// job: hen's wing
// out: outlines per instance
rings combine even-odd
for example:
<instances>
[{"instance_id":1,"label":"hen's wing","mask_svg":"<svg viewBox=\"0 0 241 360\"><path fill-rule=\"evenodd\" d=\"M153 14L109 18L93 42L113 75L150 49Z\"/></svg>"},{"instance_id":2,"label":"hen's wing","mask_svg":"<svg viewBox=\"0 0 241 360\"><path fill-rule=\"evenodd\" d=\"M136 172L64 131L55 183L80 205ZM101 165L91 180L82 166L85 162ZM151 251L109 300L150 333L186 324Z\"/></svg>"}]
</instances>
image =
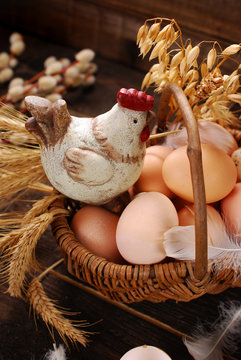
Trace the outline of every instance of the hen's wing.
<instances>
[{"instance_id":1,"label":"hen's wing","mask_svg":"<svg viewBox=\"0 0 241 360\"><path fill-rule=\"evenodd\" d=\"M75 148L71 148L66 151L64 161L64 166L69 176L74 180L82 183L88 185L95 186L104 184L111 179L114 173L113 165L111 164L109 160L98 154L92 150L88 149Z\"/></svg>"}]
</instances>

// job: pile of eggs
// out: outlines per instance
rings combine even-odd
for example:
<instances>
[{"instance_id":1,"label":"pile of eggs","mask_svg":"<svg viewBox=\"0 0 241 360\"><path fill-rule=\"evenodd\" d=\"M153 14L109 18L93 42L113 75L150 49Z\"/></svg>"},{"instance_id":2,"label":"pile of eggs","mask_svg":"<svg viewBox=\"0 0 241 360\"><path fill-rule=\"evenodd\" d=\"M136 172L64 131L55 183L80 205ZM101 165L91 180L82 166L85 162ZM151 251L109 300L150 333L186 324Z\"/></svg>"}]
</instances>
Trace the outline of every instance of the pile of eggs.
<instances>
[{"instance_id":1,"label":"pile of eggs","mask_svg":"<svg viewBox=\"0 0 241 360\"><path fill-rule=\"evenodd\" d=\"M180 137L173 136L173 142L169 140L168 145L155 145L147 148L141 175L137 181L129 191L131 200L120 214L113 213L100 206L94 206L86 205L76 212L71 223L71 227L78 241L95 255L102 257L111 262L119 264L151 264L161 262L167 257L163 244L165 232L175 226L186 226L195 224L195 218L193 202L193 194L189 160L187 154L187 144L185 135L180 142ZM200 132L203 168L207 208L208 242L212 244L217 229L223 229L236 241L241 241L241 176L240 172L241 162L241 149L230 133L219 125L210 123L209 126L220 127L219 131L224 132L226 144L225 151L220 148L217 137L205 135L205 141Z\"/></svg>"}]
</instances>

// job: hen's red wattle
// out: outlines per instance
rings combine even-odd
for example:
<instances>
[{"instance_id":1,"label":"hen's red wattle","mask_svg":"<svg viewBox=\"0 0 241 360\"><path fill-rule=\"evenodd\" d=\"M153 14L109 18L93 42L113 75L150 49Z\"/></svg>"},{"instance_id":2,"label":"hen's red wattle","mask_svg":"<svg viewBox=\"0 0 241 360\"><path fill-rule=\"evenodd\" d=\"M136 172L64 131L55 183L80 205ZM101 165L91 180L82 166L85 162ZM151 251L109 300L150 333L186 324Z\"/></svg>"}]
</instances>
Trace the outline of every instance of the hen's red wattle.
<instances>
[{"instance_id":1,"label":"hen's red wattle","mask_svg":"<svg viewBox=\"0 0 241 360\"><path fill-rule=\"evenodd\" d=\"M143 142L147 141L150 135L150 131L149 126L145 126L141 133L140 138L142 142Z\"/></svg>"}]
</instances>

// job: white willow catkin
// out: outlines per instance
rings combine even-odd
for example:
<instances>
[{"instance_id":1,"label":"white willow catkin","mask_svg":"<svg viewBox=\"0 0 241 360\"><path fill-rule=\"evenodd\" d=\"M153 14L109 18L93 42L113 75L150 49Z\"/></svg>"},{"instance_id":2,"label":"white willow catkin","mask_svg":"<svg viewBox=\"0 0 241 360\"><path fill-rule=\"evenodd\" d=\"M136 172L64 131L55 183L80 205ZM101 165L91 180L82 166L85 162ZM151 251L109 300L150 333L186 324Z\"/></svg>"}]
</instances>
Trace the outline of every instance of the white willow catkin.
<instances>
[{"instance_id":1,"label":"white willow catkin","mask_svg":"<svg viewBox=\"0 0 241 360\"><path fill-rule=\"evenodd\" d=\"M47 95L46 98L47 99L52 102L54 103L55 102L60 99L62 99L62 98L61 94L55 93L54 93Z\"/></svg>"},{"instance_id":2,"label":"white willow catkin","mask_svg":"<svg viewBox=\"0 0 241 360\"><path fill-rule=\"evenodd\" d=\"M18 64L18 59L14 57L12 57L9 61L9 66L12 68L16 67Z\"/></svg>"},{"instance_id":3,"label":"white willow catkin","mask_svg":"<svg viewBox=\"0 0 241 360\"><path fill-rule=\"evenodd\" d=\"M74 78L78 76L80 71L79 70L77 66L72 66L68 68L65 73L65 76L70 78Z\"/></svg>"},{"instance_id":4,"label":"white willow catkin","mask_svg":"<svg viewBox=\"0 0 241 360\"><path fill-rule=\"evenodd\" d=\"M56 61L52 62L47 66L46 71L46 75L52 75L62 70L63 66L63 64L59 61Z\"/></svg>"},{"instance_id":5,"label":"white willow catkin","mask_svg":"<svg viewBox=\"0 0 241 360\"><path fill-rule=\"evenodd\" d=\"M1 52L0 55L0 68L4 68L8 66L9 59L9 55L5 52Z\"/></svg>"},{"instance_id":6,"label":"white willow catkin","mask_svg":"<svg viewBox=\"0 0 241 360\"><path fill-rule=\"evenodd\" d=\"M56 79L52 76L42 76L38 81L38 86L40 91L49 92L51 92L55 87L57 83Z\"/></svg>"},{"instance_id":7,"label":"white willow catkin","mask_svg":"<svg viewBox=\"0 0 241 360\"><path fill-rule=\"evenodd\" d=\"M95 55L95 52L91 49L84 49L80 51L75 55L75 59L80 62L90 62L94 59Z\"/></svg>"},{"instance_id":8,"label":"white willow catkin","mask_svg":"<svg viewBox=\"0 0 241 360\"><path fill-rule=\"evenodd\" d=\"M17 32L15 32L11 34L9 38L10 43L12 44L17 41L22 40L23 38L21 34Z\"/></svg>"},{"instance_id":9,"label":"white willow catkin","mask_svg":"<svg viewBox=\"0 0 241 360\"><path fill-rule=\"evenodd\" d=\"M13 79L12 79L9 84L8 88L9 88L19 85L23 85L24 81L21 77L17 77Z\"/></svg>"},{"instance_id":10,"label":"white willow catkin","mask_svg":"<svg viewBox=\"0 0 241 360\"><path fill-rule=\"evenodd\" d=\"M10 47L10 50L12 54L17 55L21 55L25 49L25 44L22 40L18 40L14 42L13 42Z\"/></svg>"},{"instance_id":11,"label":"white willow catkin","mask_svg":"<svg viewBox=\"0 0 241 360\"><path fill-rule=\"evenodd\" d=\"M8 94L9 97L12 102L15 103L22 99L23 97L23 95L24 89L22 85L17 85L13 86L9 89Z\"/></svg>"},{"instance_id":12,"label":"white willow catkin","mask_svg":"<svg viewBox=\"0 0 241 360\"><path fill-rule=\"evenodd\" d=\"M46 58L44 62L44 67L45 69L51 64L57 61L56 57L54 56L50 56Z\"/></svg>"},{"instance_id":13,"label":"white willow catkin","mask_svg":"<svg viewBox=\"0 0 241 360\"><path fill-rule=\"evenodd\" d=\"M11 79L13 75L13 70L11 68L7 67L3 69L0 72L0 83L3 83Z\"/></svg>"}]
</instances>

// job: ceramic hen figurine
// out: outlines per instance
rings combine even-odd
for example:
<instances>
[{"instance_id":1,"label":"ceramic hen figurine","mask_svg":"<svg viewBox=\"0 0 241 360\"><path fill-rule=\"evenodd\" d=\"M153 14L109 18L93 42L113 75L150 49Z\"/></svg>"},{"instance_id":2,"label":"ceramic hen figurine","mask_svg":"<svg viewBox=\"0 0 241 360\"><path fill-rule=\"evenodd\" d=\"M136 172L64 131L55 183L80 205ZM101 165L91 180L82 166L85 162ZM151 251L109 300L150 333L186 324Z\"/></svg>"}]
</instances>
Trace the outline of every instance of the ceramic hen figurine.
<instances>
[{"instance_id":1,"label":"ceramic hen figurine","mask_svg":"<svg viewBox=\"0 0 241 360\"><path fill-rule=\"evenodd\" d=\"M107 203L126 191L129 187L135 183L141 173L146 146L146 141L150 134L148 125L155 115L150 111L154 101L153 97L135 89L120 89L117 95L117 103L107 112L94 118L82 118L70 116L65 100L59 100L53 104L49 100L35 96L26 96L25 101L26 106L32 117L27 120L26 125L27 130L36 137L41 149L41 158L44 170L51 184L61 193L72 199L78 200L83 203L99 205Z\"/></svg>"}]
</instances>

